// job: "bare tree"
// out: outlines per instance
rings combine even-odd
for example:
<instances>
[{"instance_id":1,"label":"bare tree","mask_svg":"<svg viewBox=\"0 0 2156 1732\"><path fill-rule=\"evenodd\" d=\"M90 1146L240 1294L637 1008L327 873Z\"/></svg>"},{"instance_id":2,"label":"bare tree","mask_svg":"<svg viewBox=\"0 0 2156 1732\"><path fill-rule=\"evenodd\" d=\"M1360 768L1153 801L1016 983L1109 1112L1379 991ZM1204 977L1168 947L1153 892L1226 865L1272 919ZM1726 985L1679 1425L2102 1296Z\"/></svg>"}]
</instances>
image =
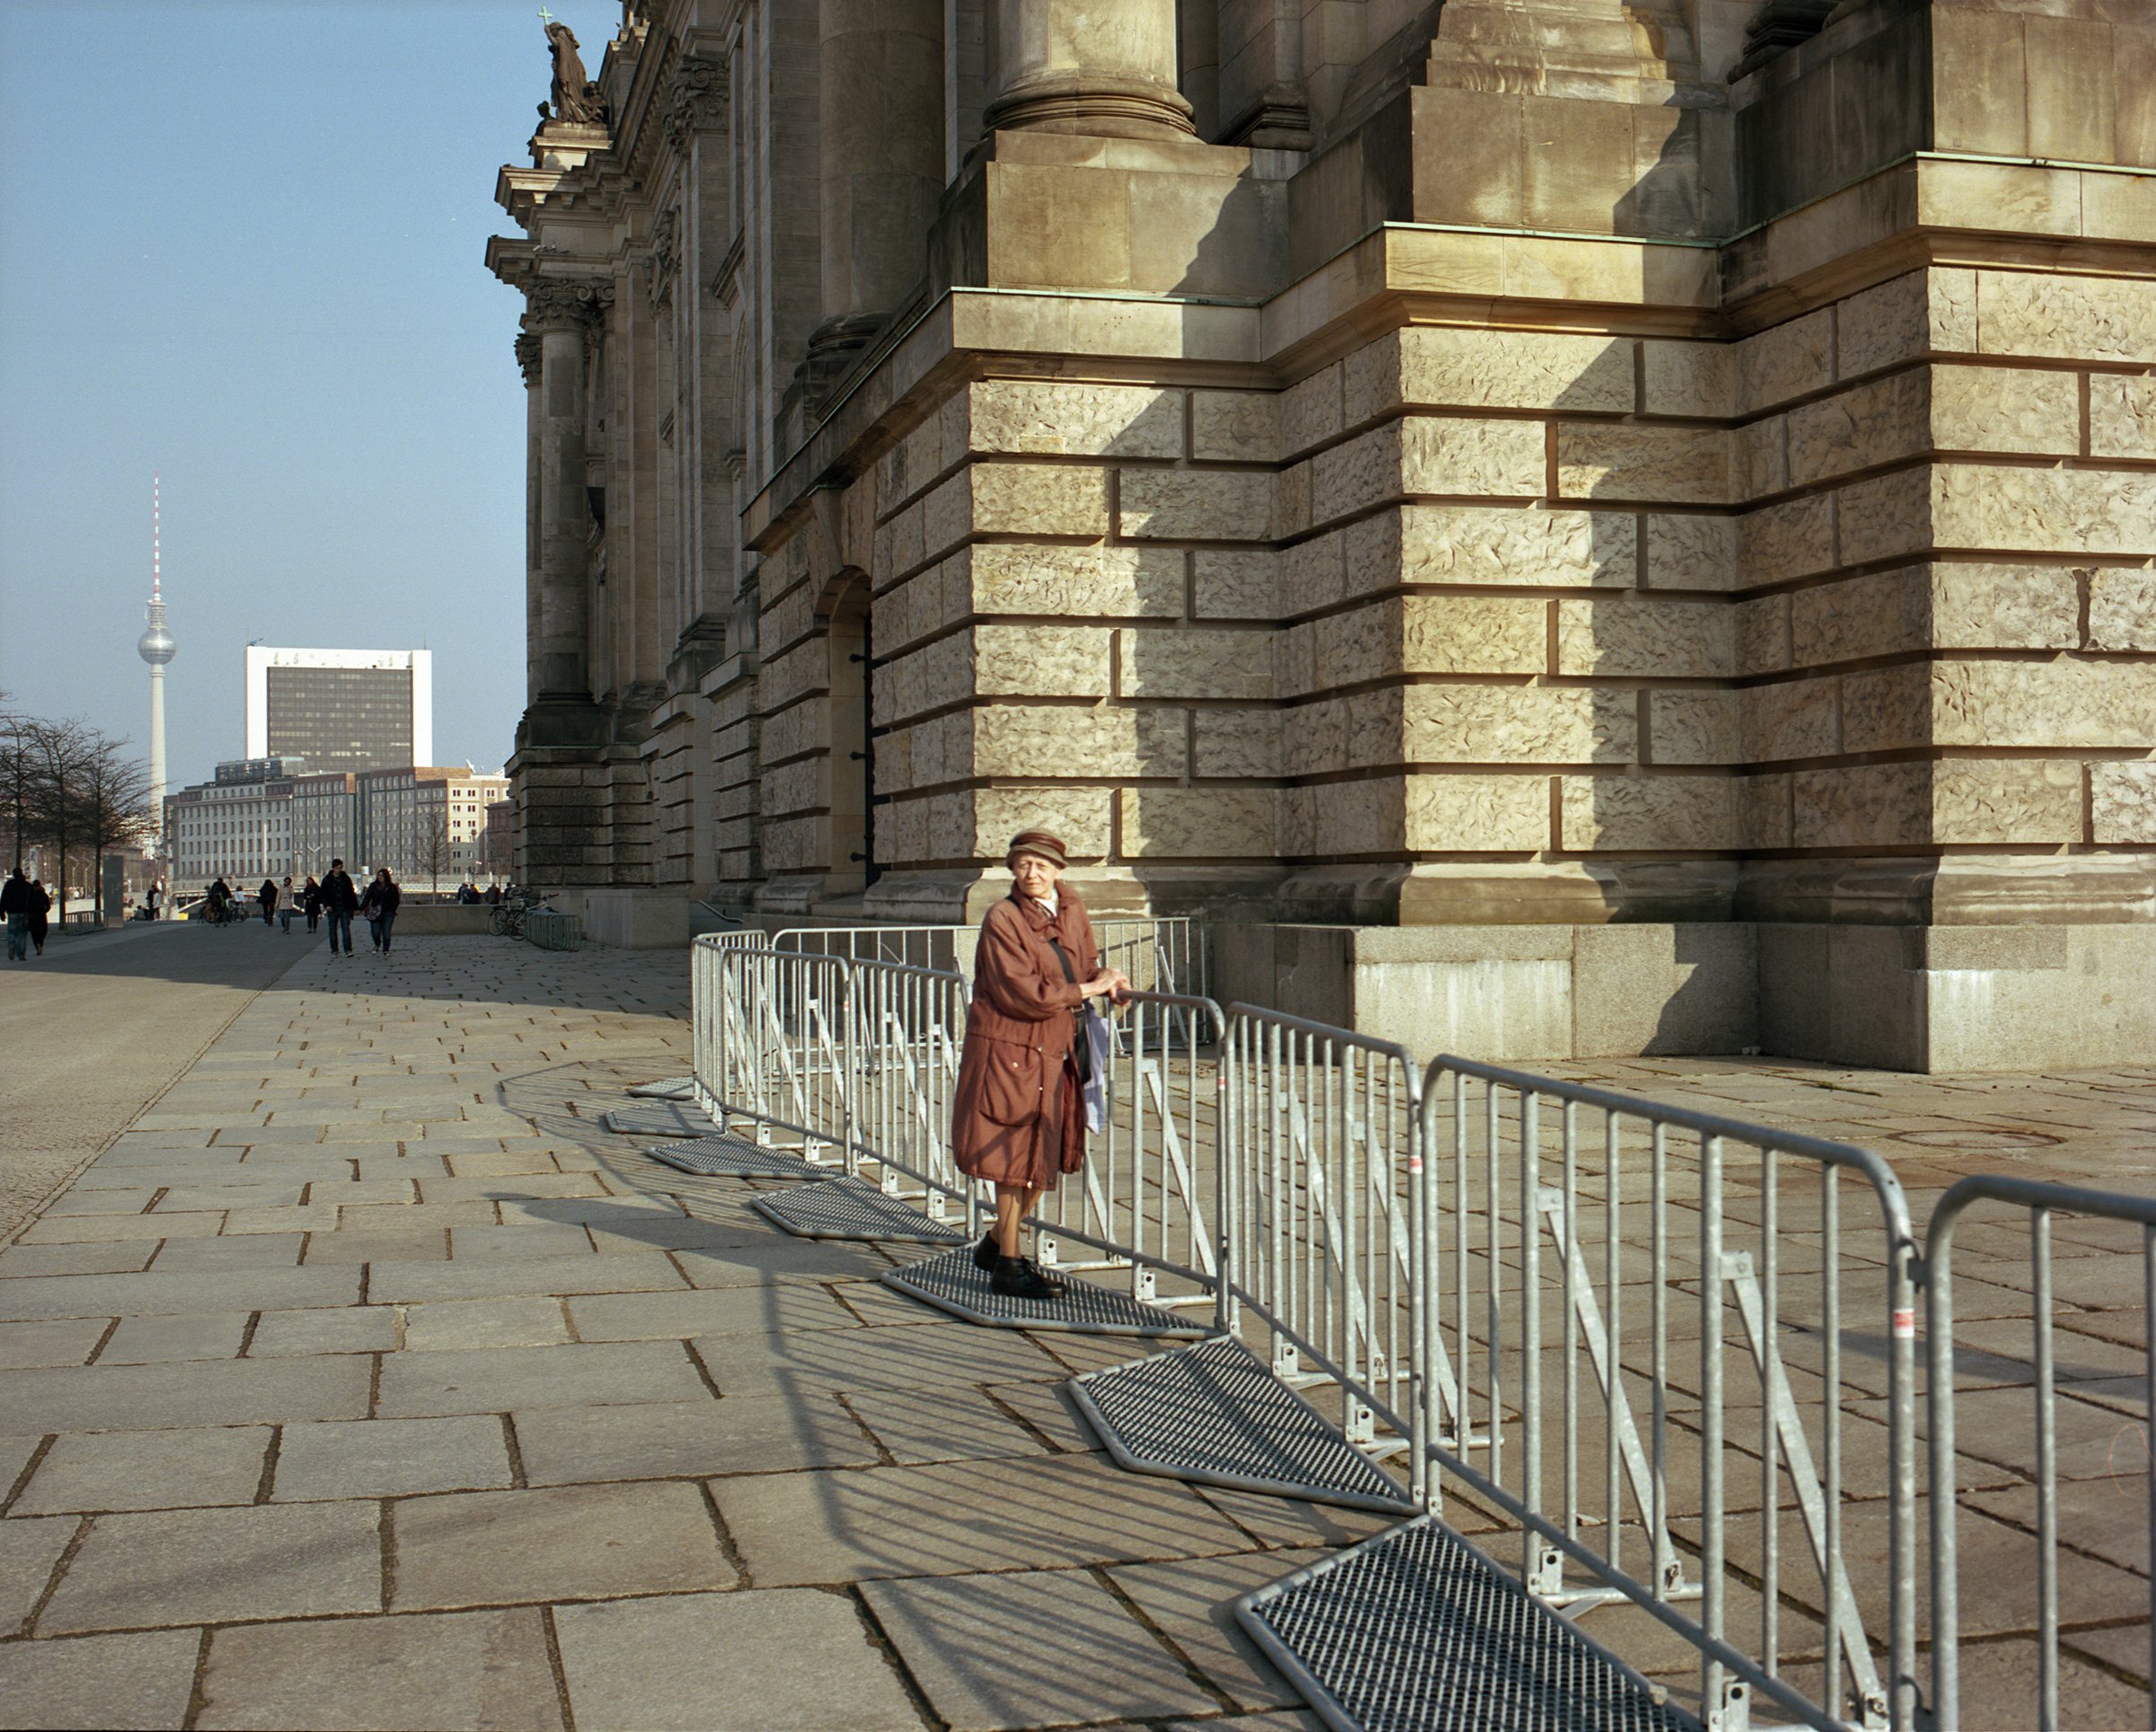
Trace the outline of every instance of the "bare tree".
<instances>
[{"instance_id":1,"label":"bare tree","mask_svg":"<svg viewBox=\"0 0 2156 1732\"><path fill-rule=\"evenodd\" d=\"M451 862L453 853L446 811L441 805L430 803L419 814L419 834L416 841L417 866L429 874L433 890L438 894L440 877Z\"/></svg>"},{"instance_id":2,"label":"bare tree","mask_svg":"<svg viewBox=\"0 0 2156 1732\"><path fill-rule=\"evenodd\" d=\"M102 858L106 851L146 841L156 835L160 823L146 763L123 756L123 745L93 730L86 740L77 773L78 800L83 844L93 851L96 904L101 920L116 912L102 907Z\"/></svg>"},{"instance_id":3,"label":"bare tree","mask_svg":"<svg viewBox=\"0 0 2156 1732\"><path fill-rule=\"evenodd\" d=\"M25 796L25 824L41 843L49 841L58 863L51 890L57 910L58 924L65 925L67 887L67 859L71 845L80 847L85 842L80 776L91 748L92 732L79 720L30 720L22 725L22 750L29 762Z\"/></svg>"}]
</instances>

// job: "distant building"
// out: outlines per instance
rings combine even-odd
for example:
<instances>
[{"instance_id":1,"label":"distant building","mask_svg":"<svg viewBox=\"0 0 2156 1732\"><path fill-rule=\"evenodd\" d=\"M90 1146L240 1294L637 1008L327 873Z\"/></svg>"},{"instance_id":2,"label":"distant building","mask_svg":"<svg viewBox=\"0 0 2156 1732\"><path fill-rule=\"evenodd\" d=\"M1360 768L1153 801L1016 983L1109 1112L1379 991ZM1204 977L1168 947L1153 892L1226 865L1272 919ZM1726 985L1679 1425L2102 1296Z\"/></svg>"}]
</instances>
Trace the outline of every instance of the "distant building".
<instances>
[{"instance_id":1,"label":"distant building","mask_svg":"<svg viewBox=\"0 0 2156 1732\"><path fill-rule=\"evenodd\" d=\"M292 807L295 872L321 877L336 859L343 859L349 868L358 857L358 839L356 776L348 771L296 776L293 783Z\"/></svg>"},{"instance_id":2,"label":"distant building","mask_svg":"<svg viewBox=\"0 0 2156 1732\"><path fill-rule=\"evenodd\" d=\"M430 887L453 885L474 869L488 805L507 800L508 782L504 776L482 776L467 766L402 765L358 773L354 778L357 813L354 858L364 862L368 872L385 865L400 881L415 880Z\"/></svg>"},{"instance_id":3,"label":"distant building","mask_svg":"<svg viewBox=\"0 0 2156 1732\"><path fill-rule=\"evenodd\" d=\"M429 651L314 650L250 645L246 651L246 742L251 758L283 753L304 757L314 772L363 772L425 764L432 755L431 655Z\"/></svg>"},{"instance_id":4,"label":"distant building","mask_svg":"<svg viewBox=\"0 0 2156 1732\"><path fill-rule=\"evenodd\" d=\"M218 764L213 782L189 786L165 797L166 834L172 844L172 874L179 889L193 889L221 875L239 888L243 880L278 878L296 870L294 835L294 790L307 767L302 759L279 755Z\"/></svg>"}]
</instances>

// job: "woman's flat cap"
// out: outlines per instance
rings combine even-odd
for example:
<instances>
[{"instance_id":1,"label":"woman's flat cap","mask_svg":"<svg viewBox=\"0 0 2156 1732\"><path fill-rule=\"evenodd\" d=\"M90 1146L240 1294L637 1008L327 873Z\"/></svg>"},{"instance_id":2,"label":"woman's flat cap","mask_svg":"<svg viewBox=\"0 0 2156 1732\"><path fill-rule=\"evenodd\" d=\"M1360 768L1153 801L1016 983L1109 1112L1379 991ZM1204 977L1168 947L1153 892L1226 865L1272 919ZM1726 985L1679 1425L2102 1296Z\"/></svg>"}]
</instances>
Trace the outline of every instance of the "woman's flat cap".
<instances>
[{"instance_id":1,"label":"woman's flat cap","mask_svg":"<svg viewBox=\"0 0 2156 1732\"><path fill-rule=\"evenodd\" d=\"M1050 833L1038 829L1021 832L1012 839L1007 857L1014 857L1022 853L1034 854L1047 861L1060 869L1067 866L1066 848L1063 839Z\"/></svg>"}]
</instances>

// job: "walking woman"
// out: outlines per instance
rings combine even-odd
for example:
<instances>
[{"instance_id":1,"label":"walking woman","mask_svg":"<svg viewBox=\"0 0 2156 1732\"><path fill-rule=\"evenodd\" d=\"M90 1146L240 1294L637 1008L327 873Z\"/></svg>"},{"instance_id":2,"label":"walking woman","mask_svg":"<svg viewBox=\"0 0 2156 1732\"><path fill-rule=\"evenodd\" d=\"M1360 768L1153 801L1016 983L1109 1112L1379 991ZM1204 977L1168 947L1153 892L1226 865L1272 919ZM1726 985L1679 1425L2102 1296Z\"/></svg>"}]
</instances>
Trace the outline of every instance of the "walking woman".
<instances>
[{"instance_id":1,"label":"walking woman","mask_svg":"<svg viewBox=\"0 0 2156 1732\"><path fill-rule=\"evenodd\" d=\"M1074 891L1058 886L1068 859L1063 840L1044 830L1028 830L1012 839L1007 862L1015 880L1011 897L991 908L983 923L976 950L976 978L953 1107L952 1147L959 1170L996 1186L996 1221L974 1254L976 1266L992 1274L993 1291L1007 1296L1045 1300L1063 1290L1019 1253L1022 1224L1038 1199L1083 1163L1085 1130L1077 1052L1084 1044L1077 1017L1085 1000L1105 995L1119 1001L1131 986L1125 976L1100 966L1090 919Z\"/></svg>"},{"instance_id":2,"label":"walking woman","mask_svg":"<svg viewBox=\"0 0 2156 1732\"><path fill-rule=\"evenodd\" d=\"M291 878L287 875L284 878L277 903L278 915L281 934L288 935L292 919L296 911L297 898Z\"/></svg>"},{"instance_id":3,"label":"walking woman","mask_svg":"<svg viewBox=\"0 0 2156 1732\"><path fill-rule=\"evenodd\" d=\"M257 895L264 924L267 929L272 924L275 910L279 898L278 887L274 879L266 877ZM288 879L286 888L289 888Z\"/></svg>"},{"instance_id":4,"label":"walking woman","mask_svg":"<svg viewBox=\"0 0 2156 1732\"><path fill-rule=\"evenodd\" d=\"M386 867L380 867L375 879L367 885L364 906L375 950L386 955L390 951L393 924L402 895Z\"/></svg>"},{"instance_id":5,"label":"walking woman","mask_svg":"<svg viewBox=\"0 0 2156 1732\"><path fill-rule=\"evenodd\" d=\"M322 906L322 888L314 877L308 873L303 891L304 906L306 919L306 931L311 934L317 931Z\"/></svg>"}]
</instances>

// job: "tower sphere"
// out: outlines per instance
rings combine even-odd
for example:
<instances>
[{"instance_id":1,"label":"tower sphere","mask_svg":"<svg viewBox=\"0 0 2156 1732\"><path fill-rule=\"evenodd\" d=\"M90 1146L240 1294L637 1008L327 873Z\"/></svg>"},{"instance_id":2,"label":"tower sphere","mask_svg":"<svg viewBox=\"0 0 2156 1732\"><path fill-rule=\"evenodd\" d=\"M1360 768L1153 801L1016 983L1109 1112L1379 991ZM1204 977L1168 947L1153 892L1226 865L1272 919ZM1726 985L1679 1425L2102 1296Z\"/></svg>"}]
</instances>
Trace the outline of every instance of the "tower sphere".
<instances>
[{"instance_id":1,"label":"tower sphere","mask_svg":"<svg viewBox=\"0 0 2156 1732\"><path fill-rule=\"evenodd\" d=\"M160 666L170 663L176 656L177 643L167 629L163 603L152 603L149 606L149 623L137 642L137 652L146 663Z\"/></svg>"}]
</instances>

